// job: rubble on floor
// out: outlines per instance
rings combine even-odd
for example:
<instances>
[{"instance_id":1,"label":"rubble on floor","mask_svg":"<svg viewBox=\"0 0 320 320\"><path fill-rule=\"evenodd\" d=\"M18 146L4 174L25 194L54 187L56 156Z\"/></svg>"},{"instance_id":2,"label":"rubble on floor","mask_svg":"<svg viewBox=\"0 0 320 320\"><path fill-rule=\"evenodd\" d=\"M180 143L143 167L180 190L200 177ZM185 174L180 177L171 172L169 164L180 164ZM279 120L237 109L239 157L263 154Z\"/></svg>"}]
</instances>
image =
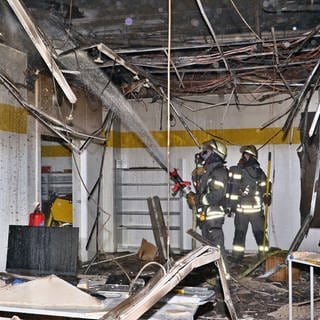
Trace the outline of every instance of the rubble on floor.
<instances>
[{"instance_id":1,"label":"rubble on floor","mask_svg":"<svg viewBox=\"0 0 320 320\"><path fill-rule=\"evenodd\" d=\"M85 293L99 305L103 299L115 299L120 297L123 301L129 297L129 293L141 291L154 277L159 270L159 266L142 259L136 254L125 252L114 254L101 254L93 265L80 268L76 278L64 279L70 283L65 283L55 276L43 277L40 281L50 280L71 290L75 289ZM184 279L175 286L138 319L145 320L180 319L187 320L226 320L231 319L224 298L215 263L213 262L191 270ZM236 262L228 254L227 263L231 277L228 282L231 298L239 320L267 320L288 319L288 282L286 278L276 281L268 279L258 279L266 270L266 262L258 262L257 255L246 255L241 262ZM299 266L299 272L293 283L293 320L301 320L310 318L310 281L309 269L305 266ZM315 301L315 316L320 316L319 286L318 281L319 273L316 267L314 273L315 279L314 283ZM2 274L1 279L5 282L14 283L14 277L11 278ZM101 313L95 317L88 314L80 316L88 319L97 319L101 317ZM12 285L15 291L27 285L22 280L22 284ZM50 288L42 286L40 291L50 292ZM37 280L28 282L31 288L31 283L39 282L39 278L34 278ZM172 258L176 261L182 256L178 255ZM135 286L132 286L132 279L136 279ZM1 300L1 287L0 290L0 306L2 305ZM15 316L21 316L16 311ZM23 319L32 319L25 316ZM9 311L3 308L2 311ZM144 267L148 264L148 269Z\"/></svg>"},{"instance_id":2,"label":"rubble on floor","mask_svg":"<svg viewBox=\"0 0 320 320\"><path fill-rule=\"evenodd\" d=\"M259 263L257 255L252 254L248 254L240 263L233 260L230 255L227 262L232 279L229 282L229 286L231 297L239 319L254 320L272 320L288 318L288 282L286 278L281 281L273 281L269 279L259 279L258 277L265 273L265 262ZM195 320L203 320L207 319L214 320L230 319L224 301L216 270L214 264L209 264L194 270L179 284L180 287L187 286L195 288L207 288L215 292L211 300L204 304L200 305L194 317ZM308 268L301 267L299 277L293 283L293 320L298 320L307 319L310 314L310 293L309 272ZM97 274L113 274L117 273L123 276L124 269L132 278L145 263L145 262L135 256L131 256L130 259L121 260L121 268L115 263L110 262L106 264L97 265L91 268L89 272ZM319 295L319 286L317 282L317 269L315 269L315 280L314 284L315 300ZM146 281L153 276L154 272L151 267L146 273L141 275ZM259 265L247 275L243 277L243 275L255 265ZM315 301L315 315L319 315L317 304ZM295 311L299 308L299 312Z\"/></svg>"},{"instance_id":3,"label":"rubble on floor","mask_svg":"<svg viewBox=\"0 0 320 320\"><path fill-rule=\"evenodd\" d=\"M245 277L236 278L257 263L258 259L256 255L247 255L240 263L234 261L229 256L228 263L232 279L229 284L231 296L238 315L239 319L254 320L269 320L288 319L288 305L289 301L288 284L287 278L283 278L282 281L273 281L269 279L259 279L259 277L266 272L265 266L265 262L261 264L248 275ZM296 277L293 282L293 320L304 320L310 318L310 283L309 268L305 266L299 266L299 278ZM223 300L219 289L216 294L214 306L211 310L202 310L200 308L196 319L200 320L211 319L229 319L226 311L223 306ZM320 275L319 271L315 268L315 279L314 283L315 301L315 317L320 315L319 306L316 301L320 294L320 286L317 280Z\"/></svg>"}]
</instances>

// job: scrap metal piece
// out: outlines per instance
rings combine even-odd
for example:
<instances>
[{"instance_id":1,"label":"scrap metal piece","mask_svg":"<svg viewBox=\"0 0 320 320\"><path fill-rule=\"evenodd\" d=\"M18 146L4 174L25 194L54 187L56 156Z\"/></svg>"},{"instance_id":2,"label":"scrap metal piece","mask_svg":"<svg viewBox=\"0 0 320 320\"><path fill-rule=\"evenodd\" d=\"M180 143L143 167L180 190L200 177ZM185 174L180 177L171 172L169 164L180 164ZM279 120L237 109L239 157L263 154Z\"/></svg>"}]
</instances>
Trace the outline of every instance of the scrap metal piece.
<instances>
[{"instance_id":1,"label":"scrap metal piece","mask_svg":"<svg viewBox=\"0 0 320 320\"><path fill-rule=\"evenodd\" d=\"M219 272L220 280L222 286L224 297L224 301L227 307L230 314L231 319L233 320L237 320L238 318L233 303L229 289L227 280L226 278L224 262L221 256L215 263L217 267Z\"/></svg>"},{"instance_id":2,"label":"scrap metal piece","mask_svg":"<svg viewBox=\"0 0 320 320\"><path fill-rule=\"evenodd\" d=\"M224 298L224 299L232 320L234 320L238 319L234 306L232 301L231 296L229 289L228 284L226 277L225 267L224 262L222 256L220 256L215 262L216 266L217 266L220 278L221 285L223 290ZM202 237L202 236L192 229L189 229L187 232L188 234L201 243L205 245L210 244L210 242Z\"/></svg>"},{"instance_id":3,"label":"scrap metal piece","mask_svg":"<svg viewBox=\"0 0 320 320\"><path fill-rule=\"evenodd\" d=\"M316 127L317 127L320 115L320 105L319 103L315 114L311 125L308 133L310 139L315 133L316 129Z\"/></svg>"},{"instance_id":4,"label":"scrap metal piece","mask_svg":"<svg viewBox=\"0 0 320 320\"><path fill-rule=\"evenodd\" d=\"M164 276L162 271L160 271L149 282L146 286L134 295L130 297L105 314L100 320L133 320L138 319L158 301L170 291L194 269L217 260L220 258L220 254L219 250L211 246L201 246L179 260L174 265Z\"/></svg>"},{"instance_id":5,"label":"scrap metal piece","mask_svg":"<svg viewBox=\"0 0 320 320\"><path fill-rule=\"evenodd\" d=\"M187 235L188 234L193 238L201 243L205 245L212 245L209 241L203 238L202 236L192 229L190 229L187 231Z\"/></svg>"},{"instance_id":6,"label":"scrap metal piece","mask_svg":"<svg viewBox=\"0 0 320 320\"><path fill-rule=\"evenodd\" d=\"M6 0L16 15L18 19L33 43L49 69L68 99L71 104L76 103L77 99L71 88L66 80L63 75L61 71L53 59L54 55L45 43L41 34L28 14L26 9L19 0Z\"/></svg>"},{"instance_id":7,"label":"scrap metal piece","mask_svg":"<svg viewBox=\"0 0 320 320\"><path fill-rule=\"evenodd\" d=\"M134 65L132 65L119 56L116 52L111 49L104 44L102 43L101 43L97 45L97 49L104 54L117 63L121 65L129 71L134 74L134 76L138 81L140 72Z\"/></svg>"},{"instance_id":8,"label":"scrap metal piece","mask_svg":"<svg viewBox=\"0 0 320 320\"><path fill-rule=\"evenodd\" d=\"M288 134L289 129L290 129L294 119L299 111L303 103L308 92L312 86L312 82L315 76L319 74L320 66L320 59L319 59L313 68L306 81L303 87L298 96L294 101L290 107L290 112L283 127L283 131Z\"/></svg>"}]
</instances>

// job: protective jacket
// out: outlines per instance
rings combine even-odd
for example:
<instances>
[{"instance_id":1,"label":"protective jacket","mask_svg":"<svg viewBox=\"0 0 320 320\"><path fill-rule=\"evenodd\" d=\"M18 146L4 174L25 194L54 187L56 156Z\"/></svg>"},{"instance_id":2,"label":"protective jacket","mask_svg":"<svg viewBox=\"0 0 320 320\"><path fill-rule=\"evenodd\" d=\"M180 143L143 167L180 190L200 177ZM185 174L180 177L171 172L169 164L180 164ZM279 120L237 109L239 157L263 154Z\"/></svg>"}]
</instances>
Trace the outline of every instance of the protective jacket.
<instances>
[{"instance_id":1,"label":"protective jacket","mask_svg":"<svg viewBox=\"0 0 320 320\"><path fill-rule=\"evenodd\" d=\"M230 171L233 175L232 179L235 181L235 185L237 185L232 192L234 192L230 197L237 200L237 204L235 210L240 213L247 214L251 214L261 212L263 205L263 196L266 192L266 181L267 179L265 174L261 168L259 162L255 158L251 158L245 162L240 161L238 165L236 171L234 168L230 168Z\"/></svg>"},{"instance_id":2,"label":"protective jacket","mask_svg":"<svg viewBox=\"0 0 320 320\"><path fill-rule=\"evenodd\" d=\"M198 196L198 209L197 216L200 221L208 220L212 220L223 219L225 214L224 209L224 204L227 186L228 178L228 171L223 162L221 161L215 161L208 164L203 168L201 175L197 174L193 174L192 178L195 189ZM200 169L196 171L199 173Z\"/></svg>"},{"instance_id":3,"label":"protective jacket","mask_svg":"<svg viewBox=\"0 0 320 320\"><path fill-rule=\"evenodd\" d=\"M233 194L229 195L234 199L238 199L233 207L234 212L236 213L234 223L235 221L235 232L233 242L233 254L240 258L243 256L245 248L246 233L247 233L249 223L251 224L253 233L257 244L259 254L268 251L268 240L263 241L265 236L264 231L264 218L263 197L266 192L266 183L267 179L265 174L261 168L259 163L253 156L248 160L244 162L242 158L236 168L230 168L230 172L236 175L233 186Z\"/></svg>"}]
</instances>

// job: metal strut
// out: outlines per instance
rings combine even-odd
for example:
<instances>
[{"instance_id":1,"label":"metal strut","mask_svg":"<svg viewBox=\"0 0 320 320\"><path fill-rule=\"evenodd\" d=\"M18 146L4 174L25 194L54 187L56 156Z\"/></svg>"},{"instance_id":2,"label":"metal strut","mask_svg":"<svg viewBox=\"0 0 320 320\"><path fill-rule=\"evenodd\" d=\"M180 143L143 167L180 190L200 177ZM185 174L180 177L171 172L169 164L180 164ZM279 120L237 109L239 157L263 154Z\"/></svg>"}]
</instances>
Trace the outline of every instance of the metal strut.
<instances>
[{"instance_id":1,"label":"metal strut","mask_svg":"<svg viewBox=\"0 0 320 320\"><path fill-rule=\"evenodd\" d=\"M285 262L276 265L262 275L257 278L261 279L267 278L283 268L287 267L287 262L288 258L292 252L297 251L304 237L307 233L315 213L316 203L318 192L318 188L319 188L318 184L320 169L320 139L319 141L317 159L315 172L313 186L313 192L311 200L311 205L309 214L305 218L293 241L288 250L287 256L285 258Z\"/></svg>"}]
</instances>

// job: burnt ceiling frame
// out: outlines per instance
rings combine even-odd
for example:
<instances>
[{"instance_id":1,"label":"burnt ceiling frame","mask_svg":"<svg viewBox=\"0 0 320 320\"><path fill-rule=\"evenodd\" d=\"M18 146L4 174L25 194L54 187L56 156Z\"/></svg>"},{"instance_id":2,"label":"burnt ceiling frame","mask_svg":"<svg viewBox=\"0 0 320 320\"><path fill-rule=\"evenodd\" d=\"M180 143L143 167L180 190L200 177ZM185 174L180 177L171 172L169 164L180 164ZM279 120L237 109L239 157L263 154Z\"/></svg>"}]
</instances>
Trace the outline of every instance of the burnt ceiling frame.
<instances>
[{"instance_id":1,"label":"burnt ceiling frame","mask_svg":"<svg viewBox=\"0 0 320 320\"><path fill-rule=\"evenodd\" d=\"M283 129L288 132L297 113L306 101L309 93L318 89L317 76L313 76L319 63L320 49L320 42L319 25L306 32L284 32L272 26L270 32L260 32L258 12L261 8L256 5L256 25L252 28L242 14L238 6L241 2L230 1L230 6L240 18L243 25L250 33L234 34L217 34L207 14L208 8L199 0L194 0L198 8L198 15L204 20L207 27L206 35L195 37L185 45L173 45L170 49L170 69L167 69L168 47L162 46L115 48L115 44L108 46L103 42L92 43L92 39L86 40L77 29L81 19L77 17L73 18L74 10L71 4L63 19L59 19L56 12L48 16L63 30L70 42L76 43L76 46L54 47L55 39L50 39L50 35L46 34L55 54L52 58L58 65L62 65L63 57L73 51L76 57L78 51L85 51L95 64L96 68L103 71L127 99L132 99L152 97L154 101L158 99L166 100L167 76L168 72L172 73L170 87L172 100L184 107L186 97L212 94L229 95L219 106L228 107L232 105L239 107L238 94L255 92L260 94L252 104L259 105L275 102L274 97L281 94L281 101L288 99L293 101L289 109L285 113L270 120L264 127L269 125L281 117L288 114L288 118ZM65 75L79 72L79 70L63 70ZM317 11L318 4L314 4L314 10ZM296 10L304 10L297 5ZM87 40L90 45L84 46ZM281 10L286 10L282 5ZM262 11L268 11L267 7ZM81 72L87 71L82 68ZM308 6L307 11L312 7Z\"/></svg>"}]
</instances>

